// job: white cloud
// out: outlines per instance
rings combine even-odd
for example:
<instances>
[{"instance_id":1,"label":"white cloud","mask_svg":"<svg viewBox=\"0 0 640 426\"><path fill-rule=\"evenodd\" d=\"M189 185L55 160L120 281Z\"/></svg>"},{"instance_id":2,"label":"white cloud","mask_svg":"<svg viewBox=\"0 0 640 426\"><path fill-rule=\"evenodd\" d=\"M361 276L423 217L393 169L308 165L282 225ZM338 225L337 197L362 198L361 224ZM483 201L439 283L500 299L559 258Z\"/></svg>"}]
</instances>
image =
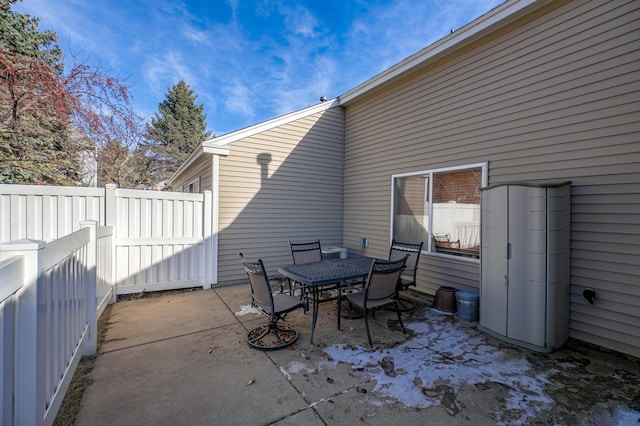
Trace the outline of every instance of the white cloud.
<instances>
[{"instance_id":1,"label":"white cloud","mask_svg":"<svg viewBox=\"0 0 640 426\"><path fill-rule=\"evenodd\" d=\"M182 30L182 34L186 39L198 44L205 44L209 41L208 32L206 31L200 30L188 24L184 24Z\"/></svg>"},{"instance_id":2,"label":"white cloud","mask_svg":"<svg viewBox=\"0 0 640 426\"><path fill-rule=\"evenodd\" d=\"M312 38L316 36L316 29L318 26L318 22L315 16L313 16L309 10L296 3L293 8L281 4L279 9L285 19L286 26L294 35L301 35L308 38Z\"/></svg>"},{"instance_id":3,"label":"white cloud","mask_svg":"<svg viewBox=\"0 0 640 426\"><path fill-rule=\"evenodd\" d=\"M253 105L254 100L248 87L236 81L227 87L224 88L225 97L224 106L230 112L237 113L250 118L254 114Z\"/></svg>"},{"instance_id":4,"label":"white cloud","mask_svg":"<svg viewBox=\"0 0 640 426\"><path fill-rule=\"evenodd\" d=\"M209 5L183 0L137 0L114 2L105 0L78 1L27 0L16 4L16 10L27 8L32 15L43 17L43 28L52 28L60 35L63 49L68 56L73 51L118 74L131 76L129 80L138 111L153 110L171 86L181 79L186 81L204 102L210 126L228 131L302 108L319 101L320 96L336 97L446 35L499 4L499 0L432 0L421 2L406 0L336 4L308 3L304 5L278 0L256 0L250 2L227 0Z\"/></svg>"},{"instance_id":5,"label":"white cloud","mask_svg":"<svg viewBox=\"0 0 640 426\"><path fill-rule=\"evenodd\" d=\"M163 57L155 56L149 57L144 67L144 73L147 85L154 93L164 93L172 86L182 79L191 86L197 82L197 78L186 64L181 52L172 50L164 53Z\"/></svg>"}]
</instances>

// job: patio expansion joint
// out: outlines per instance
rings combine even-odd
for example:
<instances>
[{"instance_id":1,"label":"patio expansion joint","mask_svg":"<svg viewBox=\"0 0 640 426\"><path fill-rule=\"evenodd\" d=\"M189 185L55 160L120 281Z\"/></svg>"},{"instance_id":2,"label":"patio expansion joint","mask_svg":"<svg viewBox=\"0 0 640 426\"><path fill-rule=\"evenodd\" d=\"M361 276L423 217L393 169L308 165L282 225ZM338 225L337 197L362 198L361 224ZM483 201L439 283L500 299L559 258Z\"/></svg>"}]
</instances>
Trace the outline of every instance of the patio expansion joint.
<instances>
[{"instance_id":1,"label":"patio expansion joint","mask_svg":"<svg viewBox=\"0 0 640 426\"><path fill-rule=\"evenodd\" d=\"M332 399L348 393L352 391L358 392L358 389L372 382L372 379L369 379L336 392L330 395L324 397L319 400L312 402L303 391L302 391L288 378L283 374L285 378L307 404L307 406L303 407L277 419L269 424L275 424L292 417L307 410L311 409L324 424L328 424L323 420L321 413L316 408L322 404L333 403ZM273 359L267 354L268 357L277 368L277 365Z\"/></svg>"},{"instance_id":2,"label":"patio expansion joint","mask_svg":"<svg viewBox=\"0 0 640 426\"><path fill-rule=\"evenodd\" d=\"M233 327L238 325L236 324L226 324L224 325L202 329L186 333L171 336L142 343L109 350L102 350L97 353L100 354L106 354L119 352L130 349L143 347L151 345L162 342L169 341L180 338L194 335L211 331L223 329Z\"/></svg>"},{"instance_id":3,"label":"patio expansion joint","mask_svg":"<svg viewBox=\"0 0 640 426\"><path fill-rule=\"evenodd\" d=\"M314 408L319 405L325 403L332 403L332 399L337 397L348 393L352 391L357 392L357 389L363 387L368 384L372 382L371 379L351 386L326 397L320 399L319 401L311 402L307 408Z\"/></svg>"}]
</instances>

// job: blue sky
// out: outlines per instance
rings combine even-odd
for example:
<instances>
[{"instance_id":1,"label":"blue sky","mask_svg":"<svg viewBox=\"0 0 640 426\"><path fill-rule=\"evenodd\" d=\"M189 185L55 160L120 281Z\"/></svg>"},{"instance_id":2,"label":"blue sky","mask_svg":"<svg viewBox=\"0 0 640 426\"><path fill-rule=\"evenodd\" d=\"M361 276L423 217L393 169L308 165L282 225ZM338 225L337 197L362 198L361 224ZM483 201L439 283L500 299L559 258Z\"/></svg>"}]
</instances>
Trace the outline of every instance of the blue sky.
<instances>
[{"instance_id":1,"label":"blue sky","mask_svg":"<svg viewBox=\"0 0 640 426\"><path fill-rule=\"evenodd\" d=\"M332 98L342 94L501 4L503 0L354 0L311 0L298 2L278 0L26 0L15 5L14 10L42 18L41 29L53 29L60 38L60 44L68 60L75 54L81 61L100 67L110 75L124 78L134 97L134 109L146 120L153 116L169 88L182 79L195 91L198 104L204 104L209 130L220 135L318 103L321 96Z\"/></svg>"}]
</instances>

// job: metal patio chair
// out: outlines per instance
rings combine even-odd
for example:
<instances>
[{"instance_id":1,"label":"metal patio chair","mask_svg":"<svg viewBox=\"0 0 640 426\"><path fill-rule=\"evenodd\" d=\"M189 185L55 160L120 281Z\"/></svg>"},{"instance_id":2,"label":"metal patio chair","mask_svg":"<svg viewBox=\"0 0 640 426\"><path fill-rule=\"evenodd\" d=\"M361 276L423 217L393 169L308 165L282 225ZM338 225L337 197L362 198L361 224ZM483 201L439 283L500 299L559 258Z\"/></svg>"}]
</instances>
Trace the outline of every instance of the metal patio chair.
<instances>
[{"instance_id":1,"label":"metal patio chair","mask_svg":"<svg viewBox=\"0 0 640 426\"><path fill-rule=\"evenodd\" d=\"M247 342L251 348L263 350L271 350L280 349L291 345L297 341L298 333L291 325L278 323L284 320L287 314L304 306L303 302L287 293L273 291L263 263L261 259L251 262L244 258L243 254L239 253L250 283L252 296L251 306L269 318L269 323L250 330L247 335Z\"/></svg>"},{"instance_id":2,"label":"metal patio chair","mask_svg":"<svg viewBox=\"0 0 640 426\"><path fill-rule=\"evenodd\" d=\"M358 307L364 311L364 319L369 345L373 347L371 335L368 320L368 313L377 309L391 305L394 305L403 333L406 333L402 319L397 297L397 285L409 255L405 255L403 258L391 261L385 260L376 260L372 263L370 271L364 286L364 290L359 292L347 294L345 296L351 305ZM339 294L338 299L338 329L340 329L341 305L341 297Z\"/></svg>"},{"instance_id":3,"label":"metal patio chair","mask_svg":"<svg viewBox=\"0 0 640 426\"><path fill-rule=\"evenodd\" d=\"M422 249L424 243L415 244L399 242L394 239L390 245L389 260L396 260L408 255L407 261L398 283L398 290L401 291L407 290L411 286L416 286L416 279L419 259ZM399 297L400 310L403 312L410 312L414 311L416 307L415 302Z\"/></svg>"},{"instance_id":4,"label":"metal patio chair","mask_svg":"<svg viewBox=\"0 0 640 426\"><path fill-rule=\"evenodd\" d=\"M323 260L322 253L321 244L319 240L316 241L295 243L290 241L289 242L293 264L300 264L318 262ZM320 294L330 292L330 296L319 299L319 303L333 300L337 297L333 293L339 291L340 283L332 283L313 290L316 291ZM305 301L305 311L307 311L309 306L309 298L308 289L302 286L303 292L301 296Z\"/></svg>"},{"instance_id":5,"label":"metal patio chair","mask_svg":"<svg viewBox=\"0 0 640 426\"><path fill-rule=\"evenodd\" d=\"M323 260L322 255L321 245L319 240L317 241L308 242L300 243L296 243L289 241L292 258L294 264L299 264L317 262Z\"/></svg>"}]
</instances>

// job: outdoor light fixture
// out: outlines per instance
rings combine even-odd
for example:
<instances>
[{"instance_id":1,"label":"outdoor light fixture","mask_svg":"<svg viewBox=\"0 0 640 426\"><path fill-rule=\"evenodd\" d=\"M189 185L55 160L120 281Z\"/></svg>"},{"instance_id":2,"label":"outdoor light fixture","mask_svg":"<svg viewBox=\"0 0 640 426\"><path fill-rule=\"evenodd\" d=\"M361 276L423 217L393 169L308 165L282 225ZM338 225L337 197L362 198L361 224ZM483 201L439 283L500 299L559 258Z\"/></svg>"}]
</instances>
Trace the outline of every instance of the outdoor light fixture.
<instances>
[{"instance_id":1,"label":"outdoor light fixture","mask_svg":"<svg viewBox=\"0 0 640 426\"><path fill-rule=\"evenodd\" d=\"M591 288L587 288L583 290L583 295L587 301L591 304L593 304L595 300L595 290Z\"/></svg>"}]
</instances>

